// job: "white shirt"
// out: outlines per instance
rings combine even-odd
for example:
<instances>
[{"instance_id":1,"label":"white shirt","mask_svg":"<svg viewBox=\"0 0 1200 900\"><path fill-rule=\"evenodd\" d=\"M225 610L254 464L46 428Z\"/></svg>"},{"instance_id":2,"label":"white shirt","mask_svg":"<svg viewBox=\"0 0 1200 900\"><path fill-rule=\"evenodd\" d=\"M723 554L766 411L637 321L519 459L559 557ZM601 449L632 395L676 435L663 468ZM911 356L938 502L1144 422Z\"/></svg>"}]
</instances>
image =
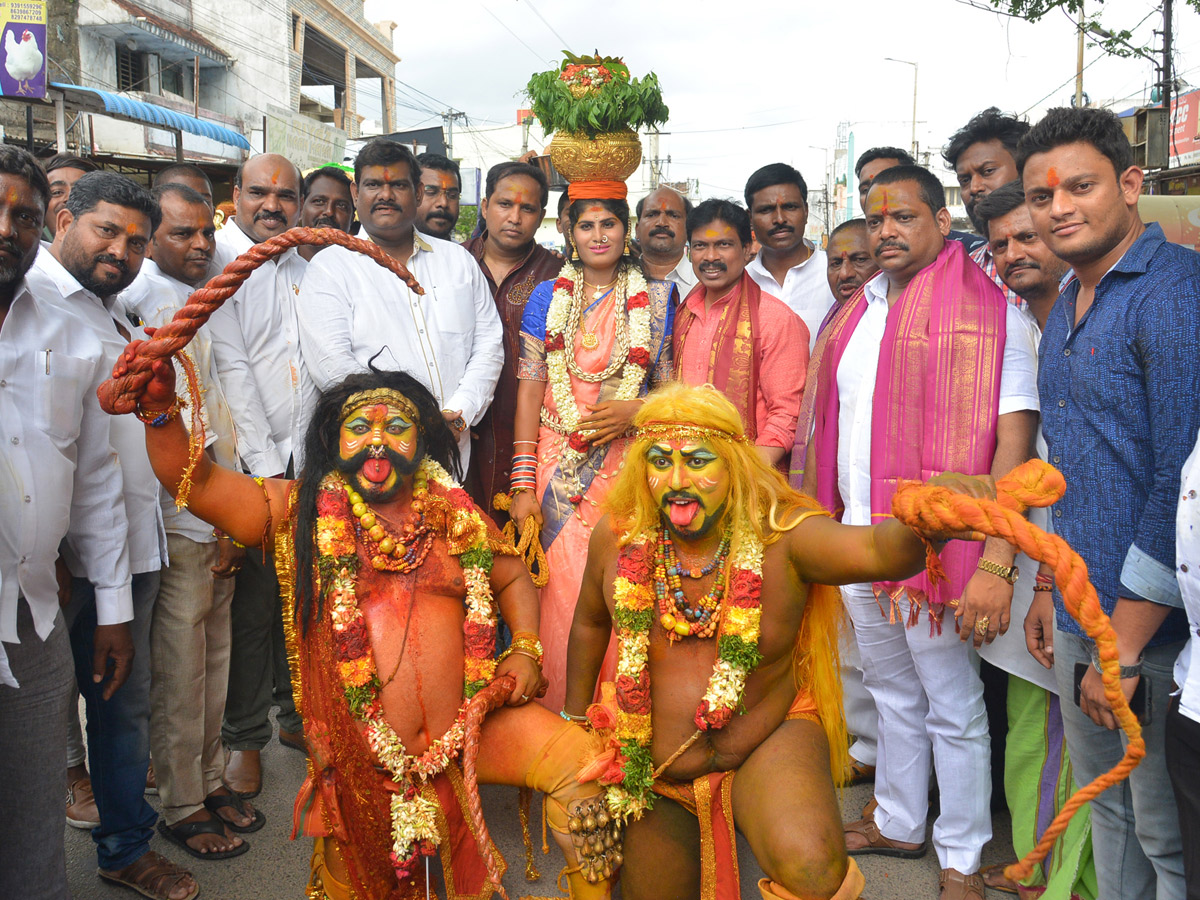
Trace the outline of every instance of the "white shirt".
<instances>
[{"instance_id":1,"label":"white shirt","mask_svg":"<svg viewBox=\"0 0 1200 900\"><path fill-rule=\"evenodd\" d=\"M889 310L887 299L888 280L882 270L865 284L867 308L847 343L836 372L839 401L838 426L838 489L845 507L842 522L851 525L872 525L870 500L871 446L874 391L881 346ZM1034 329L1023 313L1014 306L1006 304L1006 336L1003 354L998 411L999 416L1014 411L1040 409L1036 380L1037 358L1037 341Z\"/></svg>"},{"instance_id":2,"label":"white shirt","mask_svg":"<svg viewBox=\"0 0 1200 900\"><path fill-rule=\"evenodd\" d=\"M100 409L95 390L110 375L101 341L74 311L65 312L21 285L0 330L0 444L5 448L9 473L0 500L8 522L20 519L15 541L16 559L6 558L0 568L0 641L17 643L18 589L28 602L37 633L43 640L50 634L59 608L55 564L63 537L71 538L89 580L94 585L98 625L118 624L133 619L126 519L120 466L110 444L110 424L115 420ZM16 687L1 644L0 682Z\"/></svg>"},{"instance_id":3,"label":"white shirt","mask_svg":"<svg viewBox=\"0 0 1200 900\"><path fill-rule=\"evenodd\" d=\"M758 285L766 292L780 299L802 318L809 331L809 352L813 351L820 326L835 300L828 284L826 251L815 248L812 242L805 239L804 243L812 251L805 261L789 269L781 286L762 263L762 251L747 265L746 270Z\"/></svg>"},{"instance_id":4,"label":"white shirt","mask_svg":"<svg viewBox=\"0 0 1200 900\"><path fill-rule=\"evenodd\" d=\"M237 461L234 423L219 378L206 324L197 333L182 352L192 360L201 388L201 419L204 426L205 444L218 464L236 469ZM145 259L135 282L119 296L126 307L135 311L146 324L157 327L167 324L184 304L194 288L165 274L153 260ZM160 491L160 497L166 531L200 543L215 542L213 527L185 509L181 510L167 491ZM182 366L175 361L177 392L190 403L180 418L190 431L193 399Z\"/></svg>"},{"instance_id":5,"label":"white shirt","mask_svg":"<svg viewBox=\"0 0 1200 900\"><path fill-rule=\"evenodd\" d=\"M209 319L208 328L219 373L236 427L239 454L246 469L254 474L268 477L285 472L293 451L292 435L300 409L300 384L295 304L308 263L292 248L255 270L232 297ZM220 255L214 255L214 268L220 261L243 254L255 244L231 219L215 236Z\"/></svg>"},{"instance_id":6,"label":"white shirt","mask_svg":"<svg viewBox=\"0 0 1200 900\"><path fill-rule=\"evenodd\" d=\"M699 282L688 254L686 250L676 266L662 279L676 284L679 288L680 300L684 299L690 291Z\"/></svg>"},{"instance_id":7,"label":"white shirt","mask_svg":"<svg viewBox=\"0 0 1200 900\"><path fill-rule=\"evenodd\" d=\"M157 571L167 562L165 532L159 498L161 488L150 464L145 444L145 426L132 415L111 416L110 441L117 454L123 477L123 496L128 522L129 566L133 574ZM131 322L124 306L116 296L102 299L82 286L50 252L40 252L26 278L30 288L41 298L65 311L74 312L91 327L103 346L105 370L108 374L131 339L146 339L145 333ZM86 568L77 556L74 542L69 540L64 560L74 576L86 578ZM118 330L118 326L125 329L128 338Z\"/></svg>"},{"instance_id":8,"label":"white shirt","mask_svg":"<svg viewBox=\"0 0 1200 900\"><path fill-rule=\"evenodd\" d=\"M473 256L459 245L415 232L415 249L407 265L426 293L415 295L399 278L367 256L334 245L325 249L311 262L297 308L304 375L318 391L326 391L354 373L366 372L373 356L375 368L406 371L430 389L441 409L460 411L469 426L478 423L490 405L503 363L503 327L485 277ZM470 429L459 435L458 443L464 470L470 455ZM302 418L305 427L313 404L307 403Z\"/></svg>"},{"instance_id":9,"label":"white shirt","mask_svg":"<svg viewBox=\"0 0 1200 900\"><path fill-rule=\"evenodd\" d=\"M1174 679L1181 688L1180 712L1195 721L1200 722L1200 441L1183 466L1177 518L1176 573L1189 623L1189 639L1175 664Z\"/></svg>"}]
</instances>

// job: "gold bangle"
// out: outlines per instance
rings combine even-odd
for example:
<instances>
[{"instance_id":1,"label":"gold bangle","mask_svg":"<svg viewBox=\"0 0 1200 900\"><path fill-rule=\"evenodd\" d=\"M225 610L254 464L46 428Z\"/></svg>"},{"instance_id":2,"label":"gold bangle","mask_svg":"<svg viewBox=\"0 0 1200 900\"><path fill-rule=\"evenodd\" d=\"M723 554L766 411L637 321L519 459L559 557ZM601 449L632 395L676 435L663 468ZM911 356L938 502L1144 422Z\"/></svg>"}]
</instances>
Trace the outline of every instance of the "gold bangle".
<instances>
[{"instance_id":1,"label":"gold bangle","mask_svg":"<svg viewBox=\"0 0 1200 900\"><path fill-rule=\"evenodd\" d=\"M134 411L136 417L145 424L151 427L160 427L175 419L186 403L182 398L176 395L170 406L163 410L144 410L139 402Z\"/></svg>"}]
</instances>

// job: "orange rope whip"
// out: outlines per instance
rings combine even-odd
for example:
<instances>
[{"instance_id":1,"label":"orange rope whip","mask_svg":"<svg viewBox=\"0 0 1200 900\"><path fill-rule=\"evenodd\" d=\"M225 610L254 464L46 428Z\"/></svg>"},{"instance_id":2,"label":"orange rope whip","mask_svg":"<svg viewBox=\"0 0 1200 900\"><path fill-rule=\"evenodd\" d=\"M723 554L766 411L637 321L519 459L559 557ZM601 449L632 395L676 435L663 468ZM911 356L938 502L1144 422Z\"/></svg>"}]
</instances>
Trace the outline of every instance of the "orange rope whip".
<instances>
[{"instance_id":1,"label":"orange rope whip","mask_svg":"<svg viewBox=\"0 0 1200 900\"><path fill-rule=\"evenodd\" d=\"M479 752L480 731L484 719L488 713L504 704L515 689L516 681L512 675L503 675L496 678L478 692L467 704L462 762L467 801L478 847L488 873L488 879L502 897L508 900L508 896L502 885L502 876L497 863L491 851L490 835L484 818L476 771L476 764Z\"/></svg>"},{"instance_id":2,"label":"orange rope whip","mask_svg":"<svg viewBox=\"0 0 1200 900\"><path fill-rule=\"evenodd\" d=\"M113 415L133 412L145 388L151 379L153 361L170 357L182 349L223 302L235 293L255 269L289 249L301 245L322 246L336 244L363 253L398 276L416 293L421 294L423 290L405 266L385 253L378 245L352 236L337 229L296 227L255 246L231 262L206 285L191 294L186 305L177 312L169 323L159 328L154 337L141 345L126 374L106 380L97 391L103 409Z\"/></svg>"},{"instance_id":3,"label":"orange rope whip","mask_svg":"<svg viewBox=\"0 0 1200 900\"><path fill-rule=\"evenodd\" d=\"M1146 754L1140 725L1121 690L1116 635L1089 579L1085 562L1060 536L1048 534L1027 521L1021 514L1027 506L1049 506L1065 493L1065 479L1055 468L1036 458L1021 465L996 482L997 501L972 498L943 487L910 483L903 484L894 495L892 511L896 518L919 532L940 533L970 530L1005 539L1037 561L1050 565L1067 610L1096 643L1105 695L1129 743L1120 763L1074 793L1025 859L1006 868L1005 875L1016 882L1029 878L1035 865L1045 858L1075 812L1085 803L1128 776ZM935 556L931 556L930 575L936 577L940 567Z\"/></svg>"}]
</instances>

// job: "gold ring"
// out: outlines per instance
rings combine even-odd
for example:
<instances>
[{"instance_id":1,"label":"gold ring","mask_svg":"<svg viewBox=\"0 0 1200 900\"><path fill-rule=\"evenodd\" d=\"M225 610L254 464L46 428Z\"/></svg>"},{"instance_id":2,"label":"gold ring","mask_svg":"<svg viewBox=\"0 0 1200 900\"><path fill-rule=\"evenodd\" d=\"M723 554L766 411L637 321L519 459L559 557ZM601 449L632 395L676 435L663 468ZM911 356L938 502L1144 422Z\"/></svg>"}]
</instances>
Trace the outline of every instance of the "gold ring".
<instances>
[{"instance_id":1,"label":"gold ring","mask_svg":"<svg viewBox=\"0 0 1200 900\"><path fill-rule=\"evenodd\" d=\"M990 624L990 619L986 616L981 616L976 620L975 627L976 633L985 637L988 632Z\"/></svg>"}]
</instances>

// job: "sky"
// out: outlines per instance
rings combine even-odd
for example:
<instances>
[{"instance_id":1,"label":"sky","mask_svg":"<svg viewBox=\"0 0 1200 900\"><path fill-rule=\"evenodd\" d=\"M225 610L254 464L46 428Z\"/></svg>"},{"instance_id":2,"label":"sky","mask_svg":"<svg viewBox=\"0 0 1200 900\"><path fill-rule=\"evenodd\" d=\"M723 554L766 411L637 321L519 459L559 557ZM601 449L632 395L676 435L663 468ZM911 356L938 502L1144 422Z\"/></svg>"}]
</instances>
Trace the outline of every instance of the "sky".
<instances>
[{"instance_id":1,"label":"sky","mask_svg":"<svg viewBox=\"0 0 1200 900\"><path fill-rule=\"evenodd\" d=\"M474 127L513 123L530 74L560 65L562 49L622 56L635 76L656 72L672 114L660 142L660 156L670 156L667 180L698 179L702 196L739 196L748 174L765 163L783 161L796 166L814 184L833 157L839 122L849 122L855 154L882 143L908 149L912 134L913 66L886 60L892 57L917 63L917 139L922 150L938 148L975 113L991 105L1035 119L1046 109L1071 102L1077 56L1075 24L1058 10L1036 24L998 14L983 0L920 0L906 4L869 0L816 3L806 0L691 0L687 4L657 0L616 0L587 4L565 0L453 0L422 4L365 0L368 21L396 20L398 128L435 125L446 107L465 112ZM1124 108L1144 104L1156 75L1148 59L1110 57L1090 41L1085 46L1084 89L1094 103ZM1093 1L1088 6L1108 30L1133 29L1136 46L1160 46L1153 30L1163 27L1159 4L1145 0ZM1175 17L1176 77L1200 86L1200 13L1178 0Z\"/></svg>"}]
</instances>

